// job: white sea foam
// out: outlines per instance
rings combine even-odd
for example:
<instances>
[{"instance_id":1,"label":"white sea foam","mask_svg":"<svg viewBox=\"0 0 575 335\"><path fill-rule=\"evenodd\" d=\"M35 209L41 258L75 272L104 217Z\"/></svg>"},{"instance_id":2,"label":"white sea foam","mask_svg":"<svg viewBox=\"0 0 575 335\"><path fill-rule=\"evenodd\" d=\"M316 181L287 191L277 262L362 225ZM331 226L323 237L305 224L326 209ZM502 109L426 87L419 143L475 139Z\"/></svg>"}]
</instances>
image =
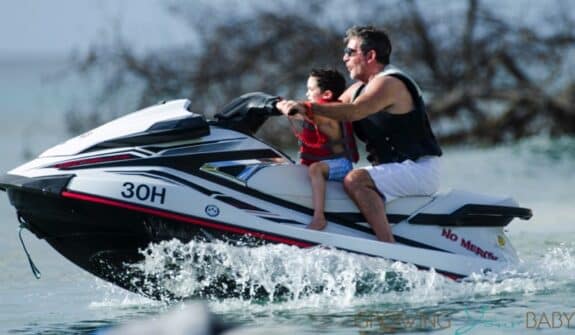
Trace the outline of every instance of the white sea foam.
<instances>
[{"instance_id":1,"label":"white sea foam","mask_svg":"<svg viewBox=\"0 0 575 335\"><path fill-rule=\"evenodd\" d=\"M252 248L233 246L220 241L212 243L193 241L186 244L175 240L151 246L144 251L145 260L137 265L138 269L154 280L154 284L162 287L175 296L184 297L202 295L209 299L212 309L217 312L234 312L266 313L271 311L316 309L326 306L339 311L379 303L416 306L430 306L452 301L464 300L470 301L492 297L514 295L531 295L554 289L560 290L574 279L575 261L573 245L554 246L534 258L524 261L518 268L506 273L471 276L460 282L453 281L433 271L421 271L412 265L359 255L323 247L303 249L285 245L269 245ZM218 297L207 295L217 287ZM226 290L231 294L227 297L219 295Z\"/></svg>"}]
</instances>

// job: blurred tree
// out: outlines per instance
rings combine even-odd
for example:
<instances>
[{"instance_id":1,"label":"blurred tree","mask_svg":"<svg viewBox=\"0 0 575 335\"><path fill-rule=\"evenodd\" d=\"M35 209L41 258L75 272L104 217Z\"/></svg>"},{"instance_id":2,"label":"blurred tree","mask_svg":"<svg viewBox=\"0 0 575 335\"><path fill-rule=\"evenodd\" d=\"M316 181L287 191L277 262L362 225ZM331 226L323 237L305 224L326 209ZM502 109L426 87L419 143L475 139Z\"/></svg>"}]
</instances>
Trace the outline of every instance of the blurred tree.
<instances>
[{"instance_id":1,"label":"blurred tree","mask_svg":"<svg viewBox=\"0 0 575 335\"><path fill-rule=\"evenodd\" d=\"M369 2L369 6L337 0L266 2L244 1L222 8L222 2L201 2L173 1L168 8L178 19L186 20L190 28L190 44L184 47L142 53L134 51L118 34L116 40L93 45L89 52L77 59L77 68L81 73L100 72L105 74L104 88L92 111L70 112L68 118L71 131L78 132L103 119L98 111L113 97L127 90L133 92L137 87L138 107L149 105L160 100L187 97L193 99L195 110L210 116L231 99L248 91L262 91L289 97L303 98L306 75L312 67L329 66L344 70L342 61L343 33L351 25L371 24L385 28L390 34L394 48L391 61L405 69L416 78L425 92L432 123L442 143L461 143L469 140L495 143L545 132L551 135L575 134L575 82L573 74L573 55L575 43L575 20L572 2L553 2L554 16L536 18L535 23L515 22L490 8L478 0L463 2L435 3L443 9L434 8L434 2L420 2L416 0ZM294 143L284 119L276 118L258 134L275 144Z\"/></svg>"}]
</instances>

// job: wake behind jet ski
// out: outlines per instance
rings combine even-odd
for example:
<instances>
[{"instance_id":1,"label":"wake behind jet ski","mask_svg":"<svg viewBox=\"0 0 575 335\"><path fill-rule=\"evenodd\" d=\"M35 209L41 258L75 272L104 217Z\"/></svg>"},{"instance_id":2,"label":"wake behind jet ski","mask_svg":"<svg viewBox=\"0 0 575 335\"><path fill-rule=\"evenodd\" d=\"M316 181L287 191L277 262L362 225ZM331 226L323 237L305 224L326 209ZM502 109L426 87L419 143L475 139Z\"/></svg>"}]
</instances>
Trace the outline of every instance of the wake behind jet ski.
<instances>
[{"instance_id":1,"label":"wake behind jet ski","mask_svg":"<svg viewBox=\"0 0 575 335\"><path fill-rule=\"evenodd\" d=\"M324 232L306 229L313 212L311 195L306 167L295 164L287 155L255 137L255 133L270 116L280 115L274 106L280 98L261 93L250 93L235 99L208 122L188 100L175 100L152 106L117 119L47 150L37 158L8 172L0 178L0 188L6 191L22 225L78 266L99 277L135 292L155 297L162 288L146 289L131 266L144 258L139 251L151 244L176 238L184 242L194 239L212 240L217 239L249 245L281 243L304 248L325 245L355 253L414 264L421 269L432 269L454 279L488 271L503 271L519 262L516 253L503 229L513 218L530 219L532 210L520 207L512 198L491 196L456 190L432 196L400 198L387 202L386 207L396 244L380 242L339 183L327 182L326 217L329 223Z\"/></svg>"}]
</instances>

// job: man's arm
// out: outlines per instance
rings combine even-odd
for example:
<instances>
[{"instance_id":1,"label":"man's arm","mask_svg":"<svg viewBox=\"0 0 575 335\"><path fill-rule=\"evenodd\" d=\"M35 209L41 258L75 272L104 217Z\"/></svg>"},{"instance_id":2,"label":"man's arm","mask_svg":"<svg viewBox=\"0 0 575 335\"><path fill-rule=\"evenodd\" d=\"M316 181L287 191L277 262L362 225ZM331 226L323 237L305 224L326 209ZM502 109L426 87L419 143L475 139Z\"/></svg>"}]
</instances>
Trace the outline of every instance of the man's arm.
<instances>
[{"instance_id":1,"label":"man's arm","mask_svg":"<svg viewBox=\"0 0 575 335\"><path fill-rule=\"evenodd\" d=\"M362 119L370 115L385 109L392 108L396 101L405 95L406 89L404 85L399 79L389 76L377 77L371 80L362 93L355 101L346 103L312 104L312 112L317 115L326 117L340 121L354 121ZM305 114L305 107L302 103L295 101L282 101L277 105L280 110L285 109L288 111L295 109L301 114ZM356 83L342 94L342 98L349 101L351 100L350 95L354 92L353 88L357 89Z\"/></svg>"}]
</instances>

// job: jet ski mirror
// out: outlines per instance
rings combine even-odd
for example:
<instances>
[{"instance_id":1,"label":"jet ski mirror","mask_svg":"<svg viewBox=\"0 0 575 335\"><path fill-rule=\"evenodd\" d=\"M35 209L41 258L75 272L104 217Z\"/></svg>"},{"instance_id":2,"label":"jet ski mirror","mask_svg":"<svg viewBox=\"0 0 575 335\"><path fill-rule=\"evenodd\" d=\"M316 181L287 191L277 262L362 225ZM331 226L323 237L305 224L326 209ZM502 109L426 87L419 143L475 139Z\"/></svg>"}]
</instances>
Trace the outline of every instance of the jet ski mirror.
<instances>
[{"instance_id":1,"label":"jet ski mirror","mask_svg":"<svg viewBox=\"0 0 575 335\"><path fill-rule=\"evenodd\" d=\"M239 131L244 133L251 134L255 133L266 120L271 116L278 116L282 114L276 109L276 103L282 99L278 96L274 96L260 92L252 92L243 95L233 100L229 103L219 112L214 116L217 125Z\"/></svg>"}]
</instances>

